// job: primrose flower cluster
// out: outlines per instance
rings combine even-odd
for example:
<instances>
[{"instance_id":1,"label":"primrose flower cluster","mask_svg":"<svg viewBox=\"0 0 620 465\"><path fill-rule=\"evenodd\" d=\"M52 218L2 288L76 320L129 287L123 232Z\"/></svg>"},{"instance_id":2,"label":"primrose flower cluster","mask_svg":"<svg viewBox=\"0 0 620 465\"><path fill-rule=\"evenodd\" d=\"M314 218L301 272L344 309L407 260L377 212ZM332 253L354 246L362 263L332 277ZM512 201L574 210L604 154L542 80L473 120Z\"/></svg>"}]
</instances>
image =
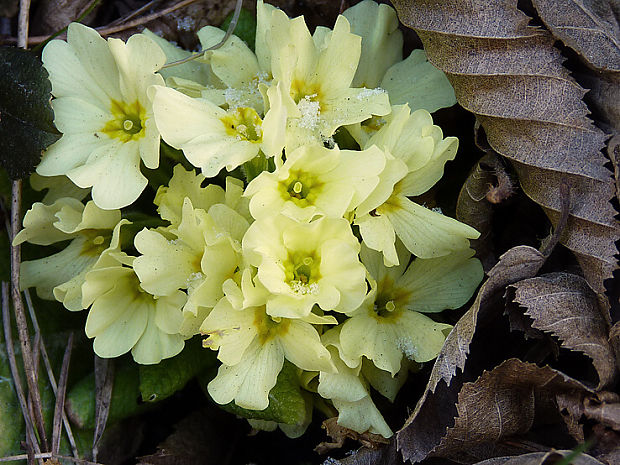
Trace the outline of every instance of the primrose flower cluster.
<instances>
[{"instance_id":1,"label":"primrose flower cluster","mask_svg":"<svg viewBox=\"0 0 620 465\"><path fill-rule=\"evenodd\" d=\"M51 77L55 123L64 136L46 151L31 182L36 189L49 189L43 201L32 205L14 242L56 247L56 254L22 264L21 287L35 287L39 297L58 300L70 311L88 310L85 329L100 357L115 357L130 352L138 364L154 364L179 354L188 338L201 334L205 350L214 350L222 364L207 390L215 402L257 411L265 409L285 361L296 368L301 386L323 411L338 411L339 424L361 433L367 431L389 437L392 432L373 402L371 388L393 402L409 371L437 356L451 327L427 315L466 304L482 278L482 269L468 242L479 235L474 229L410 199L426 192L441 178L445 163L455 157L458 141L444 135L428 113L456 102L447 78L429 64L421 49L402 59L402 38L395 12L389 7L365 0L339 15L333 28L318 27L311 35L302 17L290 19L284 12L258 0L255 50L235 36L196 60L168 68L163 65L191 54L147 31L127 40L102 39L93 28L71 23L66 41L54 40L43 50L43 62ZM224 31L208 26L197 32L204 50L222 41ZM311 415L300 424L279 426L290 436L302 434ZM270 429L276 424L257 420L253 426Z\"/></svg>"}]
</instances>

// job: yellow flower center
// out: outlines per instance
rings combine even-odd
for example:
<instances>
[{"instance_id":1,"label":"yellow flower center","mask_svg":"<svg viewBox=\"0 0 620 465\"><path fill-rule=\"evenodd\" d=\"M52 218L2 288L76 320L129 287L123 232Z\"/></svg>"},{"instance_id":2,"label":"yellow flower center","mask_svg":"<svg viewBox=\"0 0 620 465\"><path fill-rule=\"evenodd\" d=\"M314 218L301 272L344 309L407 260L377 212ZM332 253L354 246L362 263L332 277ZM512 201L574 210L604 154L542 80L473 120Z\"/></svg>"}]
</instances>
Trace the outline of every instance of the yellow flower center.
<instances>
[{"instance_id":1,"label":"yellow flower center","mask_svg":"<svg viewBox=\"0 0 620 465\"><path fill-rule=\"evenodd\" d=\"M265 307L256 308L255 312L254 325L257 331L260 344L262 345L278 336L286 334L290 325L290 319L273 317L266 314Z\"/></svg>"},{"instance_id":2,"label":"yellow flower center","mask_svg":"<svg viewBox=\"0 0 620 465\"><path fill-rule=\"evenodd\" d=\"M112 100L110 109L113 116L111 120L106 123L102 131L110 137L119 139L123 142L127 142L131 140L137 140L143 137L145 132L144 123L146 120L146 111L137 100L130 104L123 102Z\"/></svg>"},{"instance_id":3,"label":"yellow flower center","mask_svg":"<svg viewBox=\"0 0 620 465\"><path fill-rule=\"evenodd\" d=\"M314 252L308 253L289 253L288 259L285 263L286 282L295 293L303 295L310 294L316 294L318 291L318 282L321 278L320 271L320 260Z\"/></svg>"},{"instance_id":4,"label":"yellow flower center","mask_svg":"<svg viewBox=\"0 0 620 465\"><path fill-rule=\"evenodd\" d=\"M304 208L314 204L322 189L323 183L310 174L300 171L291 171L287 179L279 182L279 190L281 195L284 200L293 200L299 207Z\"/></svg>"},{"instance_id":5,"label":"yellow flower center","mask_svg":"<svg viewBox=\"0 0 620 465\"><path fill-rule=\"evenodd\" d=\"M111 233L100 234L100 231L91 231L82 232L86 239L83 244L80 253L80 255L84 256L97 257L109 246L111 238Z\"/></svg>"},{"instance_id":6,"label":"yellow flower center","mask_svg":"<svg viewBox=\"0 0 620 465\"><path fill-rule=\"evenodd\" d=\"M225 127L227 132L229 135L238 139L253 142L262 142L262 121L258 114L253 108L245 107L240 107L232 111L227 113L227 115L221 118L221 120Z\"/></svg>"},{"instance_id":7,"label":"yellow flower center","mask_svg":"<svg viewBox=\"0 0 620 465\"><path fill-rule=\"evenodd\" d=\"M404 288L397 287L391 277L385 276L382 280L377 283L377 292L373 308L373 316L381 322L393 322L399 318L405 309L404 305L409 299L412 292Z\"/></svg>"},{"instance_id":8,"label":"yellow flower center","mask_svg":"<svg viewBox=\"0 0 620 465\"><path fill-rule=\"evenodd\" d=\"M296 104L299 104L302 100L306 100L319 103L319 110L321 110L322 92L320 86L316 84L309 84L303 81L296 79L291 84L290 95Z\"/></svg>"}]
</instances>

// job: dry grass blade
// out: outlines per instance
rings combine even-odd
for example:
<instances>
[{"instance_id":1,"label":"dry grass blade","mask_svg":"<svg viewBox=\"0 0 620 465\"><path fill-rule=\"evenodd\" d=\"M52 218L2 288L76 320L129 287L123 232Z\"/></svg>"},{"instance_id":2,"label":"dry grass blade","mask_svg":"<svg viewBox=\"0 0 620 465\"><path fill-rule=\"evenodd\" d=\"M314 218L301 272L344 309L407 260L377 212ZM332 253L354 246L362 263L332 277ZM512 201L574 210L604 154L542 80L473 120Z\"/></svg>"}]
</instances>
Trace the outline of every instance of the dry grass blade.
<instances>
[{"instance_id":1,"label":"dry grass blade","mask_svg":"<svg viewBox=\"0 0 620 465\"><path fill-rule=\"evenodd\" d=\"M40 351L44 366L46 370L50 384L52 388L54 395L57 395L58 387L49 358L44 341L42 339L41 342ZM71 425L63 408L62 415L62 420L72 451L74 457L79 457L79 453L71 427ZM24 290L24 295L29 313L35 333L40 333L40 329L30 294L28 290Z\"/></svg>"},{"instance_id":2,"label":"dry grass blade","mask_svg":"<svg viewBox=\"0 0 620 465\"><path fill-rule=\"evenodd\" d=\"M20 375L18 369L12 340L11 323L9 308L9 286L7 282L2 282L2 315L6 347L8 360L13 382L18 400L21 408L28 436L32 439L36 437L32 420L24 392ZM35 440L28 443L32 448L35 454L41 454L39 445ZM30 456L27 457L30 464Z\"/></svg>"},{"instance_id":3,"label":"dry grass blade","mask_svg":"<svg viewBox=\"0 0 620 465\"><path fill-rule=\"evenodd\" d=\"M100 358L95 354L95 377L96 399L95 424L92 454L93 460L97 461L98 449L98 445L104 432L108 417L114 382L114 365L113 360Z\"/></svg>"},{"instance_id":4,"label":"dry grass blade","mask_svg":"<svg viewBox=\"0 0 620 465\"><path fill-rule=\"evenodd\" d=\"M62 428L62 417L64 412L66 391L70 361L74 337L72 332L68 339L60 373L56 398L53 422L52 437L52 451L55 455L59 453Z\"/></svg>"}]
</instances>

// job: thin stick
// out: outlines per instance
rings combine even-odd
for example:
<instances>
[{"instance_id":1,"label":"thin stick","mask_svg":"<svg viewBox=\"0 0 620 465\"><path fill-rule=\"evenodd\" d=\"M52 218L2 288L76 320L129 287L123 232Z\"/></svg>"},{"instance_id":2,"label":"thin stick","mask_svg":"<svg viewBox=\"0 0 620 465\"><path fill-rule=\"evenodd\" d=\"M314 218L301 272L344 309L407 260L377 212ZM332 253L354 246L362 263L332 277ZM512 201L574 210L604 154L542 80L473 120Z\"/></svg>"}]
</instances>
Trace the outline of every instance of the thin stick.
<instances>
[{"instance_id":1,"label":"thin stick","mask_svg":"<svg viewBox=\"0 0 620 465\"><path fill-rule=\"evenodd\" d=\"M54 395L56 396L58 391L58 387L44 341L41 338L41 354L43 361ZM73 456L77 458L79 457L79 451L78 451L74 435L73 436L71 425L63 408L62 415L62 419L64 426L72 451ZM40 333L40 329L29 290L27 288L24 292L26 303L33 327L36 333Z\"/></svg>"},{"instance_id":2,"label":"thin stick","mask_svg":"<svg viewBox=\"0 0 620 465\"><path fill-rule=\"evenodd\" d=\"M18 33L17 44L19 48L27 48L28 42L29 16L30 0L20 0L20 7L18 21Z\"/></svg>"},{"instance_id":3,"label":"thin stick","mask_svg":"<svg viewBox=\"0 0 620 465\"><path fill-rule=\"evenodd\" d=\"M159 18L165 15L190 5L199 0L184 0L172 6L151 14L136 19L126 23L113 26L107 26L95 28L101 36L105 36L126 30L134 28ZM38 44L46 40L49 36L33 36L28 38L28 41L32 44ZM10 38L4 40L5 43L14 43L16 39ZM64 38L64 34L60 35Z\"/></svg>"},{"instance_id":4,"label":"thin stick","mask_svg":"<svg viewBox=\"0 0 620 465\"><path fill-rule=\"evenodd\" d=\"M161 1L162 0L151 0L141 7L131 12L124 17L116 19L107 25L110 27L118 24L122 24L130 20L136 16L142 13Z\"/></svg>"},{"instance_id":5,"label":"thin stick","mask_svg":"<svg viewBox=\"0 0 620 465\"><path fill-rule=\"evenodd\" d=\"M15 356L12 339L11 322L9 311L9 286L7 282L2 282L1 286L2 290L2 315L7 356L15 390L23 415L27 433L32 438L36 438L34 428L24 392ZM40 454L39 444L34 439L32 442L32 448L36 454ZM26 458L30 458L27 454Z\"/></svg>"},{"instance_id":6,"label":"thin stick","mask_svg":"<svg viewBox=\"0 0 620 465\"><path fill-rule=\"evenodd\" d=\"M184 0L172 6L146 16L141 17L129 22L119 25L100 28L95 29L103 36L134 28L159 18L160 17L195 3L198 0Z\"/></svg>"},{"instance_id":7,"label":"thin stick","mask_svg":"<svg viewBox=\"0 0 620 465\"><path fill-rule=\"evenodd\" d=\"M61 419L65 406L65 399L67 384L69 367L74 337L73 333L70 333L67 344L61 368L61 372L59 377L59 381L53 420L52 437L52 451L55 455L59 453L60 449L60 443L62 430Z\"/></svg>"},{"instance_id":8,"label":"thin stick","mask_svg":"<svg viewBox=\"0 0 620 465\"><path fill-rule=\"evenodd\" d=\"M34 413L34 420L43 449L48 452L48 446L42 412L42 407L40 395L36 381L28 329L23 304L19 290L19 273L21 257L19 245L11 247L11 291L18 334L22 351L22 356L29 394L32 400ZM12 241L19 230L21 222L21 194L22 184L21 180L15 180L12 185L12 200L11 213ZM20 0L20 7L18 23L18 47L27 49L30 0Z\"/></svg>"},{"instance_id":9,"label":"thin stick","mask_svg":"<svg viewBox=\"0 0 620 465\"><path fill-rule=\"evenodd\" d=\"M235 29L238 22L243 2L243 0L236 0L236 3L234 13L225 35L221 41L215 45L204 50L195 53L183 59L163 65L162 69L183 64L203 56L206 52L220 48L229 38L233 33Z\"/></svg>"}]
</instances>

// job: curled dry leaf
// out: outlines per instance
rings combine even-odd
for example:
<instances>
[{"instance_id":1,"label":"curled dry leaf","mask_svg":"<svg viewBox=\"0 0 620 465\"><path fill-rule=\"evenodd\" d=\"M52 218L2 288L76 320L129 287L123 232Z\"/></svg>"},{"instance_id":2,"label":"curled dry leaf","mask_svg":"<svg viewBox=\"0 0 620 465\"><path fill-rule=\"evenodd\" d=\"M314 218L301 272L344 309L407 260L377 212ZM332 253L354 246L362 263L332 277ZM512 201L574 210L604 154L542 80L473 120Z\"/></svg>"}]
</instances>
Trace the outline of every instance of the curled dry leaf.
<instances>
[{"instance_id":1,"label":"curled dry leaf","mask_svg":"<svg viewBox=\"0 0 620 465\"><path fill-rule=\"evenodd\" d=\"M458 395L457 416L453 427L448 428L446 435L430 455L447 458L463 463L472 463L478 460L495 456L505 448L501 441L515 435L526 433L532 427L537 412L547 409L549 404L553 404L556 393L567 392L581 392L589 390L583 384L547 366L542 367L516 359L508 359L493 370L483 373L474 383L465 383Z\"/></svg>"},{"instance_id":2,"label":"curled dry leaf","mask_svg":"<svg viewBox=\"0 0 620 465\"><path fill-rule=\"evenodd\" d=\"M334 417L328 419L323 422L322 426L333 441L331 442L322 442L314 449L318 454L324 454L333 449L337 449L342 448L347 438L358 442L369 449L379 449L380 447L390 443L389 440L380 435L367 432L361 434L348 428L341 426L337 423L338 417Z\"/></svg>"},{"instance_id":3,"label":"curled dry leaf","mask_svg":"<svg viewBox=\"0 0 620 465\"><path fill-rule=\"evenodd\" d=\"M462 379L453 380L459 369L463 371L469 352L469 348L478 327L486 321L502 315L496 311L498 302L503 303L503 295L506 286L520 280L535 276L544 263L545 257L536 249L526 246L519 246L511 249L501 256L499 262L489 271L487 280L481 288L473 305L457 323L449 335L435 363L423 396L397 436L398 449L402 452L404 458L416 463L426 458L435 446L439 444L446 431L446 427L452 424L457 412L456 407L457 395Z\"/></svg>"},{"instance_id":4,"label":"curled dry leaf","mask_svg":"<svg viewBox=\"0 0 620 465\"><path fill-rule=\"evenodd\" d=\"M493 153L487 153L475 165L461 189L457 202L456 213L457 219L473 227L481 233L479 238L471 241L471 245L476 251L476 256L481 260L484 270L488 271L495 263L495 257L493 252L492 227L493 204L486 198L493 186L501 187L501 182L495 173L497 167L501 162L498 156Z\"/></svg>"},{"instance_id":5,"label":"curled dry leaf","mask_svg":"<svg viewBox=\"0 0 620 465\"><path fill-rule=\"evenodd\" d=\"M560 184L564 179L571 187L571 214L561 242L575 253L590 286L599 293L605 293L604 282L617 267L615 242L620 236L614 209L609 201L615 195L610 171L604 166L606 159L601 151L606 137L587 117L588 109L582 99L585 90L576 84L562 65L563 59L558 49L553 47L554 38L547 31L527 26L530 18L517 8L517 0L502 0L495 2L472 0L468 2L437 0L395 0L395 5L403 22L417 32L423 43L430 61L445 72L453 85L459 104L475 114L485 130L489 143L494 150L512 161L524 192L544 209L554 225L559 221L561 206Z\"/></svg>"},{"instance_id":6,"label":"curled dry leaf","mask_svg":"<svg viewBox=\"0 0 620 465\"><path fill-rule=\"evenodd\" d=\"M560 339L562 347L583 353L591 358L599 377L598 389L610 384L613 380L616 372L614 353L608 341L608 325L599 306L596 296L582 277L566 273L552 273L524 280L511 285L515 290L515 301L527 309L525 313L533 319L532 327L552 334Z\"/></svg>"},{"instance_id":7,"label":"curled dry leaf","mask_svg":"<svg viewBox=\"0 0 620 465\"><path fill-rule=\"evenodd\" d=\"M525 454L517 456L499 457L486 460L477 463L476 465L550 465L557 462L561 458L569 456L574 451L566 450L560 450L549 452L537 452ZM582 454L571 459L571 465L603 465L603 463L586 454Z\"/></svg>"}]
</instances>

